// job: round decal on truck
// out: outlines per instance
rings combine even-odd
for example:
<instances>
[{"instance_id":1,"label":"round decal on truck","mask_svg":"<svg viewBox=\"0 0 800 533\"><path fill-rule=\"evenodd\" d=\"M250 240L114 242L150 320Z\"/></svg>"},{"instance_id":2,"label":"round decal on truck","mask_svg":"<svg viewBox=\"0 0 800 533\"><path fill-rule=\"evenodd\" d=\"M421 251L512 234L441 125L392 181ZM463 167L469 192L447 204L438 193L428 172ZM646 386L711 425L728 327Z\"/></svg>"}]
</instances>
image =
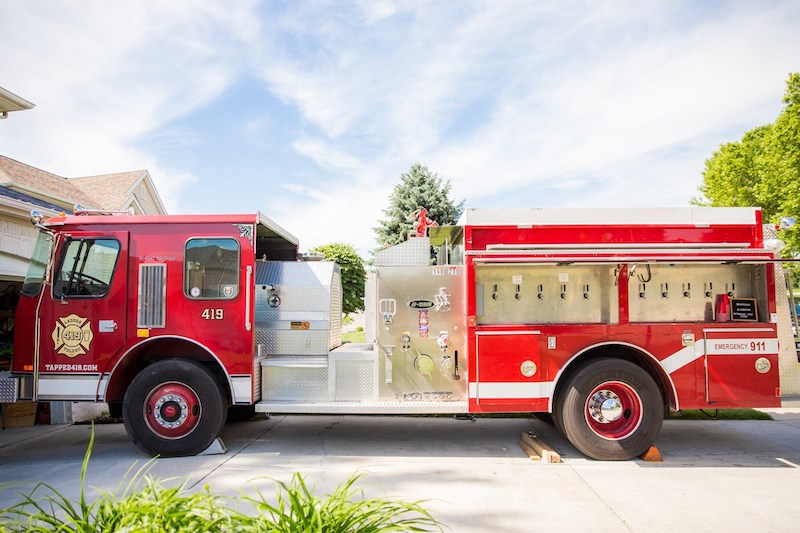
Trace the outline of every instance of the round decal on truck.
<instances>
[{"instance_id":1,"label":"round decal on truck","mask_svg":"<svg viewBox=\"0 0 800 533\"><path fill-rule=\"evenodd\" d=\"M79 355L83 355L89 351L93 335L90 321L86 318L74 314L65 317L61 317L56 320L55 328L52 333L55 349L58 353L73 358Z\"/></svg>"},{"instance_id":2,"label":"round decal on truck","mask_svg":"<svg viewBox=\"0 0 800 533\"><path fill-rule=\"evenodd\" d=\"M755 362L755 368L758 372L763 374L768 372L771 368L771 364L769 360L764 357L759 357Z\"/></svg>"},{"instance_id":3,"label":"round decal on truck","mask_svg":"<svg viewBox=\"0 0 800 533\"><path fill-rule=\"evenodd\" d=\"M533 361L529 360L525 360L521 365L520 370L524 377L532 377L536 373L537 369L537 365Z\"/></svg>"}]
</instances>

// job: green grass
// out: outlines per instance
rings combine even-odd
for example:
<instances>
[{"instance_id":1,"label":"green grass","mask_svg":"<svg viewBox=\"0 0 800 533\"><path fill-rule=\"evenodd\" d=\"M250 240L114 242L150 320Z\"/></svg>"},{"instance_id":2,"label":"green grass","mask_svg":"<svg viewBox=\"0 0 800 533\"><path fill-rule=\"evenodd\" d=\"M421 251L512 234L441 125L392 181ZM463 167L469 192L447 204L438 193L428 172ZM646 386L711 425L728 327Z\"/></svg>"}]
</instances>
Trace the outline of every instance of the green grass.
<instances>
[{"instance_id":1,"label":"green grass","mask_svg":"<svg viewBox=\"0 0 800 533\"><path fill-rule=\"evenodd\" d=\"M342 334L342 343L352 343L356 344L365 343L365 333L362 329L362 331L358 331L348 332Z\"/></svg>"},{"instance_id":2,"label":"green grass","mask_svg":"<svg viewBox=\"0 0 800 533\"><path fill-rule=\"evenodd\" d=\"M51 532L78 533L111 532L148 533L153 531L177 533L213 532L357 533L442 531L444 527L424 509L421 501L408 502L391 500L387 498L366 498L362 490L354 487L363 475L354 475L337 487L332 494L319 497L298 472L289 483L276 481L277 493L274 504L257 489L255 498L244 494L239 499L215 495L206 484L200 492L189 492L185 481L174 487L166 487L149 473L155 460L150 461L134 473L129 469L115 492L100 491L100 496L90 503L86 496L86 474L94 441L93 430L80 473L80 495L77 502L68 499L47 483L37 483L29 493L18 491L22 501L0 512L0 532ZM249 504L257 514L251 515L238 511L239 503Z\"/></svg>"},{"instance_id":3,"label":"green grass","mask_svg":"<svg viewBox=\"0 0 800 533\"><path fill-rule=\"evenodd\" d=\"M722 409L718 410L708 409L703 410L689 409L670 416L669 419L688 420L707 420L711 419L720 420L772 420L773 418L767 413L753 409Z\"/></svg>"}]
</instances>

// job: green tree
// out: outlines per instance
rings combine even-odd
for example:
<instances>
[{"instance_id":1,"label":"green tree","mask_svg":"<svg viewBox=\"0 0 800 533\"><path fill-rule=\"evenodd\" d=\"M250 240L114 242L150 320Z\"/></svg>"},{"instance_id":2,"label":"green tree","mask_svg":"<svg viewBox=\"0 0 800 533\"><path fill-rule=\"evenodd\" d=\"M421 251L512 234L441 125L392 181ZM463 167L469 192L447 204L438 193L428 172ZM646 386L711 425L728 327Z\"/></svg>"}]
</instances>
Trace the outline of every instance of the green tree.
<instances>
[{"instance_id":1,"label":"green tree","mask_svg":"<svg viewBox=\"0 0 800 533\"><path fill-rule=\"evenodd\" d=\"M784 107L774 123L757 127L745 133L741 141L723 144L706 162L703 185L699 188L705 198L692 200L697 205L724 206L757 206L762 208L764 221L774 223L784 216L800 217L800 73L793 73L788 76L786 92L783 99ZM796 255L800 252L800 230L796 227L782 233L781 237L787 244L786 253Z\"/></svg>"},{"instance_id":2,"label":"green tree","mask_svg":"<svg viewBox=\"0 0 800 533\"><path fill-rule=\"evenodd\" d=\"M326 260L336 262L341 268L343 299L343 314L349 314L364 309L364 302L366 273L363 261L352 245L341 243L333 243L316 247L312 251L322 253Z\"/></svg>"},{"instance_id":3,"label":"green tree","mask_svg":"<svg viewBox=\"0 0 800 533\"><path fill-rule=\"evenodd\" d=\"M401 175L400 183L395 186L390 197L390 205L384 212L386 219L379 221L379 227L374 228L377 234L378 242L384 245L394 245L406 240L408 233L413 227L413 220L412 213L421 207L428 210L427 217L441 225L448 225L455 224L463 211L465 200L455 204L450 197L450 190L451 186L449 180L444 181L435 173L433 173L426 167L416 163L410 167L409 171Z\"/></svg>"}]
</instances>

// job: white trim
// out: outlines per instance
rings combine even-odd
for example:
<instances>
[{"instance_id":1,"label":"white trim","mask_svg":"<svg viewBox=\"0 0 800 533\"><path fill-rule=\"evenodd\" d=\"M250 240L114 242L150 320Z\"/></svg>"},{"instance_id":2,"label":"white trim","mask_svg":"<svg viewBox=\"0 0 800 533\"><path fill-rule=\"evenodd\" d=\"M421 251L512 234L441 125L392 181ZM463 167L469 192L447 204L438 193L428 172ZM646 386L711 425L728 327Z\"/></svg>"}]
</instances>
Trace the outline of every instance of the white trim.
<instances>
[{"instance_id":1,"label":"white trim","mask_svg":"<svg viewBox=\"0 0 800 533\"><path fill-rule=\"evenodd\" d=\"M76 201L72 201L60 196L56 196L51 192L31 187L15 182L5 183L4 186L9 189L26 194L40 200L57 205L60 205L64 211L71 211ZM35 206L33 207L40 212L44 212L48 208L39 208Z\"/></svg>"},{"instance_id":2,"label":"white trim","mask_svg":"<svg viewBox=\"0 0 800 533\"><path fill-rule=\"evenodd\" d=\"M660 364L666 373L670 375L680 369L702 357L705 353L703 340L698 340L694 345L685 347L660 361Z\"/></svg>"},{"instance_id":3,"label":"white trim","mask_svg":"<svg viewBox=\"0 0 800 533\"><path fill-rule=\"evenodd\" d=\"M321 402L267 401L263 400L255 404L256 412L276 413L319 414L428 414L438 413L455 414L465 413L469 411L468 401L371 401L367 402L351 401L337 401Z\"/></svg>"},{"instance_id":4,"label":"white trim","mask_svg":"<svg viewBox=\"0 0 800 533\"><path fill-rule=\"evenodd\" d=\"M713 339L706 339L706 355L773 355L779 353L778 338L715 338ZM763 342L763 349L756 349L762 344Z\"/></svg>"},{"instance_id":5,"label":"white trim","mask_svg":"<svg viewBox=\"0 0 800 533\"><path fill-rule=\"evenodd\" d=\"M770 355L778 353L778 340L774 338L737 338L699 339L694 345L685 347L658 362L665 372L670 375L706 355L755 355L759 354ZM772 332L772 330L760 328L739 328L735 329L704 329L703 332ZM743 344L747 346L737 349L708 349L706 343L710 342L736 345ZM748 347L751 342L765 343L764 350L753 351Z\"/></svg>"},{"instance_id":6,"label":"white trim","mask_svg":"<svg viewBox=\"0 0 800 533\"><path fill-rule=\"evenodd\" d=\"M657 249L666 248L685 249L698 248L698 242L675 243L652 242L630 243L616 243L596 243L550 244L539 243L521 244L504 244L502 243L486 245L486 250L514 250L545 249L566 250L573 249L577 250L598 249L604 250L611 249L618 249L622 250L633 249L645 249L652 248ZM746 248L750 246L750 243L726 243L702 243L704 248Z\"/></svg>"},{"instance_id":7,"label":"white trim","mask_svg":"<svg viewBox=\"0 0 800 533\"><path fill-rule=\"evenodd\" d=\"M264 226L271 230L291 244L296 246L300 243L297 238L279 225L267 217L259 211L256 216L256 223ZM257 228L254 228L253 240L257 237Z\"/></svg>"},{"instance_id":8,"label":"white trim","mask_svg":"<svg viewBox=\"0 0 800 533\"><path fill-rule=\"evenodd\" d=\"M232 376L231 378L232 394L233 398L232 400L234 404L252 404L252 398L253 384L251 375L246 375L244 376Z\"/></svg>"},{"instance_id":9,"label":"white trim","mask_svg":"<svg viewBox=\"0 0 800 533\"><path fill-rule=\"evenodd\" d=\"M709 333L717 333L740 332L758 332L773 333L773 330L769 328L748 327L744 327L740 328L704 328L703 330L704 334Z\"/></svg>"},{"instance_id":10,"label":"white trim","mask_svg":"<svg viewBox=\"0 0 800 533\"><path fill-rule=\"evenodd\" d=\"M472 208L465 210L458 225L475 226L506 226L561 225L636 225L647 226L670 225L687 225L694 226L755 224L757 208L719 208L696 207L692 208L557 208L553 209L535 208Z\"/></svg>"},{"instance_id":11,"label":"white trim","mask_svg":"<svg viewBox=\"0 0 800 533\"><path fill-rule=\"evenodd\" d=\"M554 382L479 382L475 383L469 383L469 398L481 401L496 399L548 399L554 390Z\"/></svg>"},{"instance_id":12,"label":"white trim","mask_svg":"<svg viewBox=\"0 0 800 533\"><path fill-rule=\"evenodd\" d=\"M32 109L35 105L35 104L21 97L2 87L0 87L0 102L3 102L0 106L0 111L4 114L17 111Z\"/></svg>"},{"instance_id":13,"label":"white trim","mask_svg":"<svg viewBox=\"0 0 800 533\"><path fill-rule=\"evenodd\" d=\"M139 201L134 195L131 195L127 204L128 205L123 206L122 210L125 211L134 208L134 214L136 214L135 210L137 209L143 216L148 214Z\"/></svg>"},{"instance_id":14,"label":"white trim","mask_svg":"<svg viewBox=\"0 0 800 533\"><path fill-rule=\"evenodd\" d=\"M126 192L130 198L136 198L135 191L143 181L144 182L149 191L156 206L159 214L167 214L167 211L159 195L153 179L149 174L149 171L145 169ZM153 213L146 213L143 209L142 213L148 215Z\"/></svg>"},{"instance_id":15,"label":"white trim","mask_svg":"<svg viewBox=\"0 0 800 533\"><path fill-rule=\"evenodd\" d=\"M110 379L110 374L103 374L100 379L97 390L97 396L100 401L105 401L106 397L107 389Z\"/></svg>"},{"instance_id":16,"label":"white trim","mask_svg":"<svg viewBox=\"0 0 800 533\"><path fill-rule=\"evenodd\" d=\"M38 381L38 400L66 400L79 401L83 400L92 401L97 401L98 380L99 374L89 375L51 375L53 374L44 375L40 374Z\"/></svg>"},{"instance_id":17,"label":"white trim","mask_svg":"<svg viewBox=\"0 0 800 533\"><path fill-rule=\"evenodd\" d=\"M473 250L466 253L467 257L473 257L473 262L477 264L488 264L492 263L501 264L523 263L548 265L556 263L574 264L596 264L600 265L625 263L652 264L666 263L671 264L718 264L722 262L734 262L742 264L761 264L779 262L790 262L790 260L779 261L768 258L748 258L742 255L718 255L710 256L696 255L688 256L662 255L645 257L641 256L615 255L608 254L604 257L586 256L561 256L532 254L530 250L487 251L483 250ZM486 256L497 256L502 254L502 257L483 257Z\"/></svg>"},{"instance_id":18,"label":"white trim","mask_svg":"<svg viewBox=\"0 0 800 533\"><path fill-rule=\"evenodd\" d=\"M476 336L489 335L541 335L541 331L536 330L532 331L476 331Z\"/></svg>"},{"instance_id":19,"label":"white trim","mask_svg":"<svg viewBox=\"0 0 800 533\"><path fill-rule=\"evenodd\" d=\"M0 278L10 278L16 281L23 281L29 266L30 260L1 251L0 252Z\"/></svg>"}]
</instances>

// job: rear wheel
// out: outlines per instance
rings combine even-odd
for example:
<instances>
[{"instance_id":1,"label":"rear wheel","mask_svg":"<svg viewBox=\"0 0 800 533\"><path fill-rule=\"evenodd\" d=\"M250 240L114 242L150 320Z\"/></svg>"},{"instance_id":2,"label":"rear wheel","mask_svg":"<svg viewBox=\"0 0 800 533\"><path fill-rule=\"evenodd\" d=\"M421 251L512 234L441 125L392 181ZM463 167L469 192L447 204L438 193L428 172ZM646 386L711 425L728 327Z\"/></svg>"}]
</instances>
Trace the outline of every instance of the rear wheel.
<instances>
[{"instance_id":1,"label":"rear wheel","mask_svg":"<svg viewBox=\"0 0 800 533\"><path fill-rule=\"evenodd\" d=\"M664 412L663 398L655 381L644 369L628 361L617 359L603 359L589 363L572 376L560 396L561 400L557 406L557 426L577 449L589 457L600 460L625 460L642 454L653 444L661 429Z\"/></svg>"},{"instance_id":2,"label":"rear wheel","mask_svg":"<svg viewBox=\"0 0 800 533\"><path fill-rule=\"evenodd\" d=\"M226 405L219 384L209 370L195 362L176 359L158 361L147 367L134 378L125 395L123 403L123 419L127 432L138 447L150 455L175 456L194 455L206 449L218 435L225 421Z\"/></svg>"}]
</instances>

